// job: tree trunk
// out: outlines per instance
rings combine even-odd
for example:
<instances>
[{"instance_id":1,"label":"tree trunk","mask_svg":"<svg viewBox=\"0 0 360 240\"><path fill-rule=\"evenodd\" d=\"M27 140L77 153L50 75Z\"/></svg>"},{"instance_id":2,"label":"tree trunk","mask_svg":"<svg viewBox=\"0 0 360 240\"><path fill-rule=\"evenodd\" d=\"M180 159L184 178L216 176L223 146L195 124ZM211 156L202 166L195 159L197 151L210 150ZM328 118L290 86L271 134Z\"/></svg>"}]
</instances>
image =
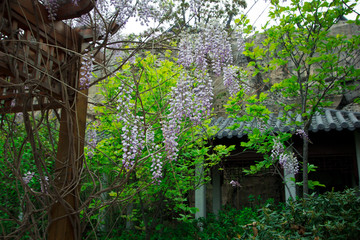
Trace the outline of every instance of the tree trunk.
<instances>
[{"instance_id":1,"label":"tree trunk","mask_svg":"<svg viewBox=\"0 0 360 240\"><path fill-rule=\"evenodd\" d=\"M304 136L303 137L303 151L302 156L303 154L303 197L307 197L306 196L308 193L309 188L308 187L308 146L309 142L307 137L308 135L308 131L307 129L305 130L304 128L304 131L306 135Z\"/></svg>"}]
</instances>

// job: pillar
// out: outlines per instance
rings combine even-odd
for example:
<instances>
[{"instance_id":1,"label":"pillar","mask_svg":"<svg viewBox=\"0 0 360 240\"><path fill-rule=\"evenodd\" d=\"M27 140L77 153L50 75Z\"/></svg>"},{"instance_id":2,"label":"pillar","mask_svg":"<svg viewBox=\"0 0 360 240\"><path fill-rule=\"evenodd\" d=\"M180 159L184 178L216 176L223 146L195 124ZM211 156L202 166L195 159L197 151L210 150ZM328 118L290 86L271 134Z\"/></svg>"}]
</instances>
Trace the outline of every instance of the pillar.
<instances>
[{"instance_id":1,"label":"pillar","mask_svg":"<svg viewBox=\"0 0 360 240\"><path fill-rule=\"evenodd\" d=\"M213 188L212 197L213 205L212 203L213 209L213 213L217 216L221 208L222 203L221 188L221 175L219 170L218 167L215 167L212 172L212 178Z\"/></svg>"},{"instance_id":2,"label":"pillar","mask_svg":"<svg viewBox=\"0 0 360 240\"><path fill-rule=\"evenodd\" d=\"M356 157L357 162L358 176L359 177L358 181L358 185L360 188L360 132L359 130L355 130L354 132L355 138Z\"/></svg>"},{"instance_id":3,"label":"pillar","mask_svg":"<svg viewBox=\"0 0 360 240\"><path fill-rule=\"evenodd\" d=\"M296 185L293 179L295 179L295 175L292 173L286 173L285 169L284 171L285 187L285 200L287 201L291 198L295 199L296 195Z\"/></svg>"},{"instance_id":4,"label":"pillar","mask_svg":"<svg viewBox=\"0 0 360 240\"><path fill-rule=\"evenodd\" d=\"M196 167L195 172L196 180L197 178L200 183L200 184L198 188L196 188L195 193L195 206L199 211L195 213L195 219L203 217L204 219L206 216L206 186L203 182L204 176L204 171L203 164L198 164Z\"/></svg>"}]
</instances>

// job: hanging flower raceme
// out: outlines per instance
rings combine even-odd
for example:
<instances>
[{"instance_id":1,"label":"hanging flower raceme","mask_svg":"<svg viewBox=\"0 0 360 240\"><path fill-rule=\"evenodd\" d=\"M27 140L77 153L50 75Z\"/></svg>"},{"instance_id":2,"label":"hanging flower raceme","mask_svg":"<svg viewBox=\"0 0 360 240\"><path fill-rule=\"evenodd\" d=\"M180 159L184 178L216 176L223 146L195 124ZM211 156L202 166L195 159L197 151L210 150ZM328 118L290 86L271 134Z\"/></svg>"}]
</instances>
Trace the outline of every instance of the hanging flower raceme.
<instances>
[{"instance_id":1,"label":"hanging flower raceme","mask_svg":"<svg viewBox=\"0 0 360 240\"><path fill-rule=\"evenodd\" d=\"M299 171L299 164L297 159L294 155L293 153L283 153L279 155L279 162L281 166L282 166L286 173L297 174Z\"/></svg>"},{"instance_id":2,"label":"hanging flower raceme","mask_svg":"<svg viewBox=\"0 0 360 240\"><path fill-rule=\"evenodd\" d=\"M236 34L236 38L238 50L239 53L243 53L245 50L245 39L242 31L238 31Z\"/></svg>"},{"instance_id":3,"label":"hanging flower raceme","mask_svg":"<svg viewBox=\"0 0 360 240\"><path fill-rule=\"evenodd\" d=\"M28 184L34 176L35 174L35 172L32 172L28 171L22 178L25 184Z\"/></svg>"},{"instance_id":4,"label":"hanging flower raceme","mask_svg":"<svg viewBox=\"0 0 360 240\"><path fill-rule=\"evenodd\" d=\"M178 62L185 67L189 67L193 64L198 70L206 71L208 66L208 57L211 64L211 69L216 73L214 74L220 75L223 67L233 62L231 45L228 39L226 31L218 24L212 23L203 28L200 29L199 33L185 36L183 36L180 42L179 47L179 57Z\"/></svg>"},{"instance_id":5,"label":"hanging flower raceme","mask_svg":"<svg viewBox=\"0 0 360 240\"><path fill-rule=\"evenodd\" d=\"M199 11L201 7L201 2L203 1L199 0L190 0L190 2L189 3L191 12L195 15L198 15L199 13Z\"/></svg>"},{"instance_id":6,"label":"hanging flower raceme","mask_svg":"<svg viewBox=\"0 0 360 240\"><path fill-rule=\"evenodd\" d=\"M247 80L247 74L237 66L228 65L228 66L223 68L223 82L231 97L235 97L241 89L243 89L245 94L247 94L250 92L250 88L247 84L243 83Z\"/></svg>"},{"instance_id":7,"label":"hanging flower raceme","mask_svg":"<svg viewBox=\"0 0 360 240\"><path fill-rule=\"evenodd\" d=\"M297 159L293 153L286 152L282 143L277 139L273 139L274 142L270 157L271 157L273 161L279 160L279 163L285 171L286 173L297 174L299 170L299 164Z\"/></svg>"},{"instance_id":8,"label":"hanging flower raceme","mask_svg":"<svg viewBox=\"0 0 360 240\"><path fill-rule=\"evenodd\" d=\"M90 87L90 83L92 78L93 64L94 59L92 58L90 53L88 52L82 56L82 58L80 72L80 81L79 85L80 90L88 89Z\"/></svg>"},{"instance_id":9,"label":"hanging flower raceme","mask_svg":"<svg viewBox=\"0 0 360 240\"><path fill-rule=\"evenodd\" d=\"M159 151L159 147L155 142L154 135L155 137L154 131L151 129L147 129L146 134L146 142L150 156L152 161L151 168L150 170L152 174L153 182L155 182L160 183L162 178L162 167L163 163L162 160L162 155Z\"/></svg>"},{"instance_id":10,"label":"hanging flower raceme","mask_svg":"<svg viewBox=\"0 0 360 240\"><path fill-rule=\"evenodd\" d=\"M241 187L240 183L237 181L231 180L230 183L231 186L236 187Z\"/></svg>"},{"instance_id":11,"label":"hanging flower raceme","mask_svg":"<svg viewBox=\"0 0 360 240\"><path fill-rule=\"evenodd\" d=\"M40 179L40 184L41 192L43 193L47 193L49 183L49 179L48 176L44 176L44 179ZM32 172L28 171L22 178L23 181L27 186L33 178L35 174L35 172Z\"/></svg>"},{"instance_id":12,"label":"hanging flower raceme","mask_svg":"<svg viewBox=\"0 0 360 240\"><path fill-rule=\"evenodd\" d=\"M137 116L133 113L134 105L131 101L132 90L131 86L123 86L119 88L118 111L118 121L120 121L122 125L122 130L121 137L123 148L123 158L122 163L126 169L130 169L135 163L136 157L141 155L145 140L143 132L144 131L143 122L143 117Z\"/></svg>"},{"instance_id":13,"label":"hanging flower raceme","mask_svg":"<svg viewBox=\"0 0 360 240\"><path fill-rule=\"evenodd\" d=\"M303 139L305 139L303 138L307 139L307 141L311 143L311 141L309 137L303 129L297 129L295 133L295 134L299 136Z\"/></svg>"},{"instance_id":14,"label":"hanging flower raceme","mask_svg":"<svg viewBox=\"0 0 360 240\"><path fill-rule=\"evenodd\" d=\"M172 89L172 93L169 104L170 113L166 116L166 120L162 121L162 130L163 132L165 149L169 160L176 160L178 151L177 146L178 146L177 139L181 129L181 124L185 121L190 120L194 127L199 124L210 115L211 103L213 96L213 91L211 79L205 72L197 71L195 74L195 79L185 75L182 76L177 83L177 86Z\"/></svg>"},{"instance_id":15,"label":"hanging flower raceme","mask_svg":"<svg viewBox=\"0 0 360 240\"><path fill-rule=\"evenodd\" d=\"M238 81L237 78L237 67L229 65L225 68L224 67L223 80L224 86L227 88L231 97L235 97L240 90L240 86Z\"/></svg>"},{"instance_id":16,"label":"hanging flower raceme","mask_svg":"<svg viewBox=\"0 0 360 240\"><path fill-rule=\"evenodd\" d=\"M48 16L49 20L55 20L57 15L58 8L60 7L60 3L59 5L58 0L45 0L44 2L45 8L46 8L48 12Z\"/></svg>"},{"instance_id":17,"label":"hanging flower raceme","mask_svg":"<svg viewBox=\"0 0 360 240\"><path fill-rule=\"evenodd\" d=\"M88 131L88 144L90 148L90 150L88 152L87 156L91 159L94 155L94 149L96 148L97 144L97 134L95 129L90 129L92 130Z\"/></svg>"},{"instance_id":18,"label":"hanging flower raceme","mask_svg":"<svg viewBox=\"0 0 360 240\"><path fill-rule=\"evenodd\" d=\"M210 116L211 112L212 103L213 97L213 91L212 80L207 73L207 72L196 71L195 76L197 80L197 86L193 89L194 97L194 108L192 112L192 116L190 120L192 121L194 125L199 125L202 121L206 117Z\"/></svg>"}]
</instances>

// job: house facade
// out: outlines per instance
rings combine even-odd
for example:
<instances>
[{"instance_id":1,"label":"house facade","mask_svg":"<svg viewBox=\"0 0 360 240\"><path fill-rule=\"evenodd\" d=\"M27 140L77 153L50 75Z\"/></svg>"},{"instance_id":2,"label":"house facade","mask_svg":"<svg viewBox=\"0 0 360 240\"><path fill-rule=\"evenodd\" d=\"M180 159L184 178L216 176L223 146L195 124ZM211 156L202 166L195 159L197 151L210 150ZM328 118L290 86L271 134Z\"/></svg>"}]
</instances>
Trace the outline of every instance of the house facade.
<instances>
[{"instance_id":1,"label":"house facade","mask_svg":"<svg viewBox=\"0 0 360 240\"><path fill-rule=\"evenodd\" d=\"M244 175L243 170L263 159L263 156L253 151L245 151L240 146L240 142L248 140L246 132L255 122L248 123L244 122L235 131L228 128L235 123L233 119L221 117L213 120L212 125L218 126L219 130L215 136L214 144L236 145L237 149L233 154L223 161L222 166L213 169L211 183L200 187L195 194L195 206L200 209L196 217L205 217L207 212L217 213L222 206L227 205L238 208L264 202L271 197L276 202L285 202L289 197L301 196L301 191L290 179L295 178L297 182L302 182L302 174L284 176L285 181L273 167L254 175ZM309 173L309 179L325 185L325 187L318 187L311 191L321 193L332 190L340 191L346 188L360 186L360 113L329 109L325 109L320 113L313 117L309 134L311 142L309 146L309 163L318 167L315 172ZM285 121L278 121L279 115L284 113L278 113L271 116L269 126L276 132L290 132L295 131L295 126L287 125ZM295 153L301 160L302 148L302 139L294 134L291 141ZM238 184L229 184L235 180Z\"/></svg>"}]
</instances>

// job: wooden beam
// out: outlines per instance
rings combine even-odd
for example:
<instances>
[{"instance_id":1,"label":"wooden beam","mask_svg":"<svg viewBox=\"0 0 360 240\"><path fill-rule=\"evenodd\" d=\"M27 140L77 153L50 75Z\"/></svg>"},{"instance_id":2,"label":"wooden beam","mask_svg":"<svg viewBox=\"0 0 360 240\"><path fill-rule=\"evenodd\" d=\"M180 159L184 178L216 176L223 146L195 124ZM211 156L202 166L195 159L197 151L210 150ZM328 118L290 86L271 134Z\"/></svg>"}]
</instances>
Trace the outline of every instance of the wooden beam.
<instances>
[{"instance_id":1,"label":"wooden beam","mask_svg":"<svg viewBox=\"0 0 360 240\"><path fill-rule=\"evenodd\" d=\"M30 112L31 111L37 111L51 109L58 109L64 106L58 103L48 103L46 104L36 104L26 108L26 111ZM24 108L23 106L16 106L12 107L4 107L0 108L0 114L16 113L23 112Z\"/></svg>"},{"instance_id":2,"label":"wooden beam","mask_svg":"<svg viewBox=\"0 0 360 240\"><path fill-rule=\"evenodd\" d=\"M67 3L63 4L59 7L57 11L56 20L62 20L76 18L81 16L91 11L94 7L94 2L90 0L80 0L76 6L72 1L67 1Z\"/></svg>"},{"instance_id":3,"label":"wooden beam","mask_svg":"<svg viewBox=\"0 0 360 240\"><path fill-rule=\"evenodd\" d=\"M81 46L79 46L82 41L80 36L76 31L72 29L66 24L60 21L51 22L48 18L48 13L45 7L37 1L27 0L19 0L15 1L10 1L11 14L12 19L16 20L21 28L25 30L30 29L35 33L46 39L51 44L57 45L58 44L63 47L77 51L76 50ZM7 13L5 10L5 15ZM8 17L7 15L4 17Z\"/></svg>"}]
</instances>

